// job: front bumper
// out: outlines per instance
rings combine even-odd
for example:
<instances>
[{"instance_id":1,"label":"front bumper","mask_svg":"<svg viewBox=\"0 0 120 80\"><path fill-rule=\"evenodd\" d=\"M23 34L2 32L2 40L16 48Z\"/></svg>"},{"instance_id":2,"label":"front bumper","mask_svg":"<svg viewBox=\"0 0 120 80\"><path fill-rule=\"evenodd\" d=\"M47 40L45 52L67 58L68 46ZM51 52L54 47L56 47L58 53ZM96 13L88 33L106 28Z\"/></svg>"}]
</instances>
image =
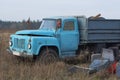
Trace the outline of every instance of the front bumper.
<instances>
[{"instance_id":1,"label":"front bumper","mask_svg":"<svg viewBox=\"0 0 120 80\"><path fill-rule=\"evenodd\" d=\"M25 57L33 58L33 55L28 55L28 54L24 52L20 53L22 52L13 51L8 48L7 51L11 54L16 56Z\"/></svg>"}]
</instances>

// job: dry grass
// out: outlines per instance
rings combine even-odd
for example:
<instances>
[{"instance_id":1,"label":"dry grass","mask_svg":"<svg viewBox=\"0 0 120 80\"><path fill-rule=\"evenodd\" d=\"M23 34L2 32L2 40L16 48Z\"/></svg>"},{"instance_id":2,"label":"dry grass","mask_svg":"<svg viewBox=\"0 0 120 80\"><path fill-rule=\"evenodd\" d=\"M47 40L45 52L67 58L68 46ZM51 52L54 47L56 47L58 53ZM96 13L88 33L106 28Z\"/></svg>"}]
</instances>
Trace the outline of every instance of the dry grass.
<instances>
[{"instance_id":1,"label":"dry grass","mask_svg":"<svg viewBox=\"0 0 120 80\"><path fill-rule=\"evenodd\" d=\"M37 63L30 61L24 61L20 60L22 61L17 60L17 58L11 55L6 52L6 48L8 47L8 42L10 33L6 32L4 33L0 33L0 80L116 80L114 75L111 75L113 77L109 77L110 75L108 75L103 71L100 72L92 75L87 75L83 73L79 72L73 74L69 74L69 72L67 70L70 65L63 63L65 62L60 62L52 64L45 66L47 65L38 65Z\"/></svg>"}]
</instances>

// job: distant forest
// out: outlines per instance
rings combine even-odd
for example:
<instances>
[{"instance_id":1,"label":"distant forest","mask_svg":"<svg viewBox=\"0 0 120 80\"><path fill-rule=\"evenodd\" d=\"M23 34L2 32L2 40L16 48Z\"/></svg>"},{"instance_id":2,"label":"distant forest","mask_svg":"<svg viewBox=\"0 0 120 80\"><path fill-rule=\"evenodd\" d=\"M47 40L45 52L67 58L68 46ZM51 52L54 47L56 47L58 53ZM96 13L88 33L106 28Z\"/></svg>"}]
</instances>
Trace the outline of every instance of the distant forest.
<instances>
[{"instance_id":1,"label":"distant forest","mask_svg":"<svg viewBox=\"0 0 120 80\"><path fill-rule=\"evenodd\" d=\"M0 20L0 30L19 30L32 29L38 29L40 27L41 21L37 20L38 21L30 21L30 19L26 21L24 20L20 22L6 21L4 21Z\"/></svg>"}]
</instances>

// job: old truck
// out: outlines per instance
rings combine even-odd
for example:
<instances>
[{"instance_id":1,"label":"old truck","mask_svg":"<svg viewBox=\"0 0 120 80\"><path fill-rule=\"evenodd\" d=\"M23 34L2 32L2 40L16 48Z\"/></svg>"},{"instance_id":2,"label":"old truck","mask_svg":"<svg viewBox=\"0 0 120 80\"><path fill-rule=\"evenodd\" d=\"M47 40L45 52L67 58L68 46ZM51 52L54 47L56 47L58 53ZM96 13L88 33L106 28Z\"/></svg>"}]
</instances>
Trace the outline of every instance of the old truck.
<instances>
[{"instance_id":1,"label":"old truck","mask_svg":"<svg viewBox=\"0 0 120 80\"><path fill-rule=\"evenodd\" d=\"M89 50L90 52L99 53L100 53L101 49L113 46L116 46L120 48L120 20L110 19L103 19L99 18L95 19L86 18L85 16L61 16L63 17L59 17L45 18L43 19L39 29L37 30L26 30L18 31L10 36L9 47L9 52L14 55L18 56L27 57L33 57L35 60L36 58L42 62L48 62L53 61L59 58L75 57L79 55L81 50Z\"/></svg>"}]
</instances>

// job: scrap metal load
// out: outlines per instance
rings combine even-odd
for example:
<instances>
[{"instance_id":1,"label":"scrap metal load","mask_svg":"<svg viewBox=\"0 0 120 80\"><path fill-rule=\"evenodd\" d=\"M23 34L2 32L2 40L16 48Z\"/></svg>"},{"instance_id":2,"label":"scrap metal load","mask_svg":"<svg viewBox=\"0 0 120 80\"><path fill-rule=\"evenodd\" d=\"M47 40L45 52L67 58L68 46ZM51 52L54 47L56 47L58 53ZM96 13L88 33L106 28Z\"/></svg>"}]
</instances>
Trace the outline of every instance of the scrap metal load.
<instances>
[{"instance_id":1,"label":"scrap metal load","mask_svg":"<svg viewBox=\"0 0 120 80\"><path fill-rule=\"evenodd\" d=\"M102 54L93 54L91 57L91 64L87 67L77 66L75 65L69 68L68 69L68 70L70 73L81 72L89 74L91 74L102 71L106 72L110 74L116 74L118 78L119 77L120 79L120 52L114 52L114 46L111 50L110 48L108 49L103 48L103 50ZM117 56L115 56L116 53ZM117 48L116 50L118 50Z\"/></svg>"},{"instance_id":2,"label":"scrap metal load","mask_svg":"<svg viewBox=\"0 0 120 80\"><path fill-rule=\"evenodd\" d=\"M100 17L99 16L101 15L96 15L98 16L88 18L82 17L77 17L79 25L80 39L81 43L84 43L82 44L87 43L116 43L120 42L120 20L112 19L107 19Z\"/></svg>"}]
</instances>

